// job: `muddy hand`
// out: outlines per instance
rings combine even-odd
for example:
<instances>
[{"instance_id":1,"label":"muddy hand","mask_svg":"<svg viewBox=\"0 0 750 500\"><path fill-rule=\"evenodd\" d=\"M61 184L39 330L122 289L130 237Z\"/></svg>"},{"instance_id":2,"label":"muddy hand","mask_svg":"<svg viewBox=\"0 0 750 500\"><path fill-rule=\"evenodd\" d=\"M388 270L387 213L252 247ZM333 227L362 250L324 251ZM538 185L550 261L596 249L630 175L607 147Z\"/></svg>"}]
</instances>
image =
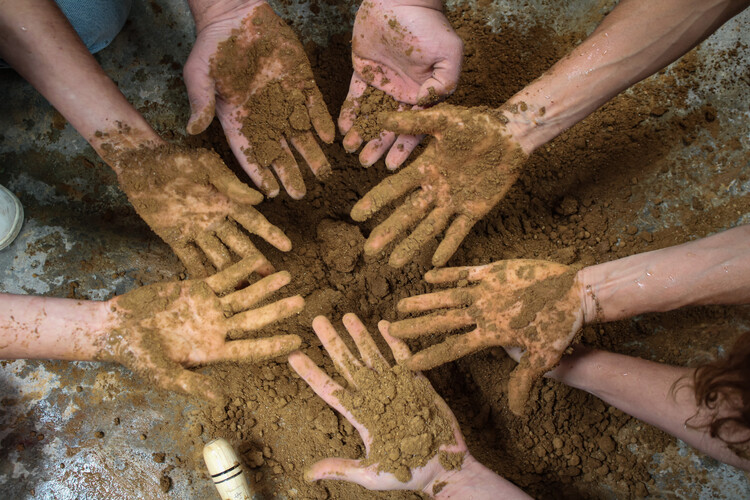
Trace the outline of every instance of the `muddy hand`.
<instances>
[{"instance_id":1,"label":"muddy hand","mask_svg":"<svg viewBox=\"0 0 750 500\"><path fill-rule=\"evenodd\" d=\"M360 359L353 355L326 317L320 316L313 321L313 328L329 354L337 370L347 380L347 388L342 387L303 353L295 352L289 355L290 365L312 388L319 396L340 413L357 429L365 445L366 455L363 459L330 458L322 460L312 465L305 473L305 479L312 481L330 479L351 481L373 490L409 489L425 491L438 479L461 467L461 459L470 458L456 419L446 404L437 394L424 376L399 366L391 367L380 352L371 336L355 314L344 315L343 322L359 351ZM404 342L388 334L389 324L382 320L378 327L398 363L408 358L410 353ZM409 443L428 433L434 448L417 459L412 455L418 451L410 449ZM459 459L452 470L445 460L448 454ZM409 428L403 436L395 429L409 421ZM410 467L403 465L410 460L417 460L419 465ZM373 414L373 404L377 407L377 415ZM401 441L388 441L395 438Z\"/></svg>"},{"instance_id":2,"label":"muddy hand","mask_svg":"<svg viewBox=\"0 0 750 500\"><path fill-rule=\"evenodd\" d=\"M362 98L369 85L386 93L399 102L401 110L410 109L413 105L428 106L444 98L455 90L462 65L463 44L442 12L442 3L438 0L420 0L408 2L383 0L366 0L361 4L356 17L352 38L352 58L354 70L347 99L342 107L338 121L345 149L350 152L356 151L363 142L363 136L353 126L361 110ZM386 164L389 169L395 169L403 163L422 139L423 135L406 133L398 136L392 131L383 131L380 136L368 142L360 153L360 162L366 166L372 165L387 151Z\"/></svg>"},{"instance_id":3,"label":"muddy hand","mask_svg":"<svg viewBox=\"0 0 750 500\"><path fill-rule=\"evenodd\" d=\"M335 133L333 122L322 96L314 80L310 65L302 46L291 28L264 2L239 2L239 6L207 19L195 19L200 32L184 69L184 77L193 112L186 130L192 134L200 133L209 125L215 113L219 118L230 145L239 162L259 189L272 198L279 193L279 186L272 169L289 195L297 200L307 193L300 171L289 145L297 150L317 177L322 178L330 173L331 167L314 136L313 129L325 143L332 143Z\"/></svg>"},{"instance_id":4,"label":"muddy hand","mask_svg":"<svg viewBox=\"0 0 750 500\"><path fill-rule=\"evenodd\" d=\"M583 320L583 290L574 268L546 261L518 259L498 262L484 266L442 269L429 271L424 278L431 283L459 283L456 288L403 299L398 304L398 311L409 314L431 312L426 315L396 322L391 325L391 335L404 339L474 327L469 333L451 335L447 339L416 354L406 362L411 369L425 370L491 346L518 347L525 351L509 382L509 407L515 414L522 414L531 386L546 372L555 366L582 326Z\"/></svg>"},{"instance_id":5,"label":"muddy hand","mask_svg":"<svg viewBox=\"0 0 750 500\"><path fill-rule=\"evenodd\" d=\"M382 223L373 230L365 244L365 252L369 255L376 254L416 225L415 229L395 247L390 257L390 265L400 267L412 260L422 248L446 229L444 237L432 258L433 266L443 266L455 252L474 224L492 209L505 194L518 176L519 170L526 157L504 127L505 118L500 112L486 108L467 108L441 104L427 110L390 113L384 118L387 129L401 133L428 133L434 136L422 154L404 169L382 181L354 205L350 216L357 221L363 221L399 198L405 197L401 205Z\"/></svg>"},{"instance_id":6,"label":"muddy hand","mask_svg":"<svg viewBox=\"0 0 750 500\"><path fill-rule=\"evenodd\" d=\"M249 340L226 341L229 331L253 332L301 311L305 302L300 296L288 297L261 307L253 308L291 281L288 272L279 272L237 291L237 285L246 282L251 274L265 263L261 258L243 260L225 270L206 279L148 285L110 300L114 319L111 333L99 342L97 360L118 362L165 389L188 393L217 400L223 396L209 379L184 367L220 361L258 362L288 354L300 346L300 338L295 335L279 335Z\"/></svg>"},{"instance_id":7,"label":"muddy hand","mask_svg":"<svg viewBox=\"0 0 750 500\"><path fill-rule=\"evenodd\" d=\"M259 236L280 250L287 251L291 249L291 242L280 229L273 225L252 206L262 201L263 196L240 181L227 167L216 153L202 149L197 150L181 149L175 146L165 146L157 149L144 148L121 155L115 168L122 188L138 213L149 225L173 250L183 263L193 278L202 277L232 265L232 253L242 258L262 259L263 264L256 269L259 274L266 275L274 271L273 266L263 257L250 240L248 233Z\"/></svg>"}]
</instances>

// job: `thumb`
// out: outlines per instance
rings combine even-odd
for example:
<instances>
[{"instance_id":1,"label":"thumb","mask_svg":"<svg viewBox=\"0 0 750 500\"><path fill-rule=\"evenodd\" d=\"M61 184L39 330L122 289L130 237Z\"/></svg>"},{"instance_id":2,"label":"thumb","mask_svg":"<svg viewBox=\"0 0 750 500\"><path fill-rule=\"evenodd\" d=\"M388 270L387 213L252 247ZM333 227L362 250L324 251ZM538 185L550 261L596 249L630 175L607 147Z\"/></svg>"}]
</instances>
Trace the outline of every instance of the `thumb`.
<instances>
[{"instance_id":1,"label":"thumb","mask_svg":"<svg viewBox=\"0 0 750 500\"><path fill-rule=\"evenodd\" d=\"M194 48L184 66L183 73L191 110L191 115L186 128L187 132L192 135L201 133L210 125L215 113L215 81L210 75L210 65L208 57L202 57L199 51Z\"/></svg>"},{"instance_id":2,"label":"thumb","mask_svg":"<svg viewBox=\"0 0 750 500\"><path fill-rule=\"evenodd\" d=\"M372 489L373 483L376 478L376 474L361 465L361 460L338 458L329 458L318 461L305 470L304 475L305 480L311 482L326 479L342 480L355 483L364 486L365 488Z\"/></svg>"},{"instance_id":3,"label":"thumb","mask_svg":"<svg viewBox=\"0 0 750 500\"><path fill-rule=\"evenodd\" d=\"M432 75L421 86L417 95L417 105L422 106L428 106L433 105L443 100L455 91L458 81L461 69L460 58L457 63L455 60L443 59L435 64Z\"/></svg>"}]
</instances>

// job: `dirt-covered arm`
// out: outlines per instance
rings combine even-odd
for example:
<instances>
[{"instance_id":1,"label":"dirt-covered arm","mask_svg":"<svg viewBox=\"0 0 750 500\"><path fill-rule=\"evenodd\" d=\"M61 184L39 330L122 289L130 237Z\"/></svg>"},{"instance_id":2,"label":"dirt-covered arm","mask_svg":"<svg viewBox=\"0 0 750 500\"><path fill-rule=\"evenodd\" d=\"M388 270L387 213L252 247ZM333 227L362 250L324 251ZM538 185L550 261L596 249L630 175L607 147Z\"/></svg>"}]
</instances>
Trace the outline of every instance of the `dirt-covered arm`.
<instances>
[{"instance_id":1,"label":"dirt-covered arm","mask_svg":"<svg viewBox=\"0 0 750 500\"><path fill-rule=\"evenodd\" d=\"M45 97L103 157L102 137L96 135L96 131L112 131L128 127L131 133L126 136L118 135L121 140L126 140L131 147L150 142L161 143L160 139L141 115L127 100L89 52L63 13L52 0L7 0L0 3L0 56ZM112 143L116 137L109 137L108 142Z\"/></svg>"},{"instance_id":2,"label":"dirt-covered arm","mask_svg":"<svg viewBox=\"0 0 750 500\"><path fill-rule=\"evenodd\" d=\"M707 428L700 424L706 422L702 413L692 421L699 409L696 404L694 391L689 383L692 379L693 369L666 365L624 355L578 347L574 353L563 357L559 366L546 375L567 385L589 392L611 405L678 438L713 458L745 470L750 470L750 460L741 458L730 450L721 439L711 437ZM748 436L736 436L743 440Z\"/></svg>"},{"instance_id":3,"label":"dirt-covered arm","mask_svg":"<svg viewBox=\"0 0 750 500\"><path fill-rule=\"evenodd\" d=\"M750 4L747 0L622 0L586 40L544 74L510 99L507 105L518 105L518 112L509 114L511 121L508 126L527 154L549 141L568 128L579 122L618 93L677 59L710 35L723 24Z\"/></svg>"},{"instance_id":4,"label":"dirt-covered arm","mask_svg":"<svg viewBox=\"0 0 750 500\"><path fill-rule=\"evenodd\" d=\"M93 360L96 353L95 340L102 337L111 326L111 313L106 302L54 298L22 295L0 294L0 359L49 359L72 360Z\"/></svg>"},{"instance_id":5,"label":"dirt-covered arm","mask_svg":"<svg viewBox=\"0 0 750 500\"><path fill-rule=\"evenodd\" d=\"M698 240L672 247L644 253L582 269L578 275L585 289L584 314L587 323L617 320L649 312L662 312L685 306L720 304L750 304L750 225L744 225Z\"/></svg>"},{"instance_id":6,"label":"dirt-covered arm","mask_svg":"<svg viewBox=\"0 0 750 500\"><path fill-rule=\"evenodd\" d=\"M224 395L207 377L185 368L218 361L258 362L287 354L300 346L300 338L295 335L274 335L249 339L227 341L228 332L260 330L272 323L300 312L305 302L299 295L258 306L291 280L287 272L276 273L238 290L263 263L265 259L246 259L206 279L169 282L148 285L102 302L86 301L0 294L0 359L51 359L117 362L161 388L219 399Z\"/></svg>"}]
</instances>

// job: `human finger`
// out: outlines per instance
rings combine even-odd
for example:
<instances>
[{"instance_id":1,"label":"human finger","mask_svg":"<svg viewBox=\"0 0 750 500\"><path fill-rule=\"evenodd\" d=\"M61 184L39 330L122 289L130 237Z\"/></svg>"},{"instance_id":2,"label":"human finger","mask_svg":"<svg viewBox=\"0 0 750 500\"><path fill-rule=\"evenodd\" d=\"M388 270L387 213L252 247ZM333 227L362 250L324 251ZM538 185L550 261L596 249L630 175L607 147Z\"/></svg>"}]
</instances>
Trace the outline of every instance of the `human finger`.
<instances>
[{"instance_id":1,"label":"human finger","mask_svg":"<svg viewBox=\"0 0 750 500\"><path fill-rule=\"evenodd\" d=\"M315 393L329 405L345 417L350 423L356 427L360 426L359 422L355 419L351 412L342 405L337 395L346 390L321 369L307 356L299 351L294 351L288 357L288 362L295 371L312 389Z\"/></svg>"},{"instance_id":2,"label":"human finger","mask_svg":"<svg viewBox=\"0 0 750 500\"><path fill-rule=\"evenodd\" d=\"M468 266L436 269L432 269L425 274L425 279L428 283L435 284L441 284L466 280L470 282L480 280L487 276L492 268L493 264L478 266Z\"/></svg>"},{"instance_id":3,"label":"human finger","mask_svg":"<svg viewBox=\"0 0 750 500\"><path fill-rule=\"evenodd\" d=\"M192 135L201 133L210 125L215 113L215 81L210 75L210 67L208 61L210 56L201 49L201 45L196 43L183 69L183 77L188 96L191 112L186 128L187 132Z\"/></svg>"},{"instance_id":4,"label":"human finger","mask_svg":"<svg viewBox=\"0 0 750 500\"><path fill-rule=\"evenodd\" d=\"M228 361L251 362L256 363L283 356L285 356L299 348L301 344L301 338L296 335L278 335L270 337L257 339L239 340L232 341L225 343L221 350L208 361Z\"/></svg>"},{"instance_id":5,"label":"human finger","mask_svg":"<svg viewBox=\"0 0 750 500\"><path fill-rule=\"evenodd\" d=\"M442 100L454 91L458 82L461 69L461 58L463 51L462 44L459 37L455 37L458 41L460 45L457 47L446 47L446 54L447 57L435 63L431 77L424 81L419 90L417 96L417 102L421 105L433 105ZM452 52L454 53L452 58L448 54Z\"/></svg>"},{"instance_id":6,"label":"human finger","mask_svg":"<svg viewBox=\"0 0 750 500\"><path fill-rule=\"evenodd\" d=\"M284 319L300 312L304 309L304 300L301 296L297 295L296 296L284 298L260 308L238 313L226 320L227 329L237 329L245 331L249 331L258 330L270 324Z\"/></svg>"},{"instance_id":7,"label":"human finger","mask_svg":"<svg viewBox=\"0 0 750 500\"><path fill-rule=\"evenodd\" d=\"M198 234L195 239L196 243L207 256L212 263L219 271L229 266L232 262L231 256L225 245L212 233L205 231Z\"/></svg>"},{"instance_id":8,"label":"human finger","mask_svg":"<svg viewBox=\"0 0 750 500\"><path fill-rule=\"evenodd\" d=\"M292 246L291 240L287 237L281 229L272 224L259 212L253 209L247 210L237 211L230 216L249 232L259 236L279 250L285 252L291 250Z\"/></svg>"},{"instance_id":9,"label":"human finger","mask_svg":"<svg viewBox=\"0 0 750 500\"><path fill-rule=\"evenodd\" d=\"M428 197L424 191L418 190L408 196L400 206L383 222L376 227L370 234L364 245L364 250L367 255L373 255L378 253L395 239L407 230L416 224L419 220L424 218L431 203Z\"/></svg>"},{"instance_id":10,"label":"human finger","mask_svg":"<svg viewBox=\"0 0 750 500\"><path fill-rule=\"evenodd\" d=\"M411 357L411 353L407 344L402 340L392 336L390 333L390 329L391 323L385 320L381 320L378 324L378 328L385 341L389 346L396 362L400 364L404 362Z\"/></svg>"},{"instance_id":11,"label":"human finger","mask_svg":"<svg viewBox=\"0 0 750 500\"><path fill-rule=\"evenodd\" d=\"M361 364L354 356L340 337L328 319L323 316L317 316L313 321L313 329L325 348L335 365L340 374L345 378L350 385L356 387L353 376L353 371L362 368Z\"/></svg>"},{"instance_id":12,"label":"human finger","mask_svg":"<svg viewBox=\"0 0 750 500\"><path fill-rule=\"evenodd\" d=\"M355 152L360 147L363 142L363 139L355 127L351 127L344 137L342 141L342 145L347 153L351 153Z\"/></svg>"},{"instance_id":13,"label":"human finger","mask_svg":"<svg viewBox=\"0 0 750 500\"><path fill-rule=\"evenodd\" d=\"M256 205L263 201L264 197L261 193L251 188L241 181L234 174L228 172L211 172L211 182L216 189L225 195L230 199L237 203L242 204Z\"/></svg>"},{"instance_id":14,"label":"human finger","mask_svg":"<svg viewBox=\"0 0 750 500\"><path fill-rule=\"evenodd\" d=\"M353 72L347 97L342 106L338 119L338 123L339 129L342 135L346 135L352 127L356 119L360 104L360 99L367 88L367 83L358 76L356 72Z\"/></svg>"},{"instance_id":15,"label":"human finger","mask_svg":"<svg viewBox=\"0 0 750 500\"><path fill-rule=\"evenodd\" d=\"M439 267L446 264L456 251L475 224L475 220L463 214L461 214L453 221L446 231L443 239L436 250L432 258L432 262L433 266Z\"/></svg>"},{"instance_id":16,"label":"human finger","mask_svg":"<svg viewBox=\"0 0 750 500\"><path fill-rule=\"evenodd\" d=\"M359 154L359 160L362 165L366 167L371 166L378 161L381 157L392 146L396 139L396 134L384 130L379 137L368 142Z\"/></svg>"},{"instance_id":17,"label":"human finger","mask_svg":"<svg viewBox=\"0 0 750 500\"><path fill-rule=\"evenodd\" d=\"M460 358L473 353L485 347L480 338L475 334L476 330L468 333L450 336L444 341L440 343L429 347L413 355L404 363L411 369L417 371L424 371Z\"/></svg>"},{"instance_id":18,"label":"human finger","mask_svg":"<svg viewBox=\"0 0 750 500\"><path fill-rule=\"evenodd\" d=\"M539 367L532 363L530 358L530 354L527 351L521 358L519 363L511 373L508 383L508 399L509 409L517 416L523 415L526 403L533 385L551 367L543 366Z\"/></svg>"},{"instance_id":19,"label":"human finger","mask_svg":"<svg viewBox=\"0 0 750 500\"><path fill-rule=\"evenodd\" d=\"M467 290L459 288L446 290L400 299L397 305L398 312L411 314L423 312L436 309L455 308L469 305L472 301L472 296Z\"/></svg>"},{"instance_id":20,"label":"human finger","mask_svg":"<svg viewBox=\"0 0 750 500\"><path fill-rule=\"evenodd\" d=\"M319 461L307 468L304 474L305 480L309 482L327 479L336 480L341 480L356 483L370 490L377 490L383 488L382 481L377 472L369 468L363 467L360 460L339 458L327 458Z\"/></svg>"},{"instance_id":21,"label":"human finger","mask_svg":"<svg viewBox=\"0 0 750 500\"><path fill-rule=\"evenodd\" d=\"M449 117L442 111L431 109L425 110L413 110L386 112L381 113L381 120L384 129L401 134L417 135L422 134L431 134L445 128L449 122Z\"/></svg>"},{"instance_id":22,"label":"human finger","mask_svg":"<svg viewBox=\"0 0 750 500\"><path fill-rule=\"evenodd\" d=\"M238 120L237 115L239 111L236 107L220 99L217 103L217 113L229 145L238 162L261 192L270 197L277 196L280 188L270 169L257 163L252 153L252 148L246 136L241 133L242 125Z\"/></svg>"},{"instance_id":23,"label":"human finger","mask_svg":"<svg viewBox=\"0 0 750 500\"><path fill-rule=\"evenodd\" d=\"M243 259L229 267L205 279L205 282L218 296L234 290L241 283L247 280L249 276L264 264L265 258L261 257L247 258Z\"/></svg>"},{"instance_id":24,"label":"human finger","mask_svg":"<svg viewBox=\"0 0 750 500\"><path fill-rule=\"evenodd\" d=\"M304 197L306 193L306 188L301 173L292 153L285 139L283 137L280 142L283 154L272 162L272 166L281 183L291 198L298 200Z\"/></svg>"},{"instance_id":25,"label":"human finger","mask_svg":"<svg viewBox=\"0 0 750 500\"><path fill-rule=\"evenodd\" d=\"M384 371L390 367L364 325L356 315L352 313L347 313L342 317L342 322L357 346L360 355L366 366L377 371Z\"/></svg>"},{"instance_id":26,"label":"human finger","mask_svg":"<svg viewBox=\"0 0 750 500\"><path fill-rule=\"evenodd\" d=\"M216 230L216 234L219 239L236 254L242 258L261 259L264 263L255 268L255 272L261 276L266 276L274 272L274 266L261 253L255 246L247 235L241 232L233 221L227 220L222 223Z\"/></svg>"},{"instance_id":27,"label":"human finger","mask_svg":"<svg viewBox=\"0 0 750 500\"><path fill-rule=\"evenodd\" d=\"M390 170L395 170L405 162L413 151L425 137L423 134L417 135L400 134L388 153L385 160L386 167Z\"/></svg>"},{"instance_id":28,"label":"human finger","mask_svg":"<svg viewBox=\"0 0 750 500\"><path fill-rule=\"evenodd\" d=\"M183 244L176 244L170 245L172 249L183 264L192 279L205 277L207 273L204 263L205 258L193 243L185 243Z\"/></svg>"},{"instance_id":29,"label":"human finger","mask_svg":"<svg viewBox=\"0 0 750 500\"><path fill-rule=\"evenodd\" d=\"M233 313L247 310L271 294L288 284L291 280L291 275L286 271L282 271L266 277L251 285L245 288L229 294L221 298L221 302L225 306Z\"/></svg>"},{"instance_id":30,"label":"human finger","mask_svg":"<svg viewBox=\"0 0 750 500\"><path fill-rule=\"evenodd\" d=\"M419 185L421 178L418 168L419 158L416 161L401 171L386 178L377 185L366 194L355 204L351 211L351 217L356 221L360 222L365 220L396 199L402 196Z\"/></svg>"},{"instance_id":31,"label":"human finger","mask_svg":"<svg viewBox=\"0 0 750 500\"><path fill-rule=\"evenodd\" d=\"M457 310L440 311L427 315L393 322L390 327L390 334L399 338L412 338L437 333L442 333L466 327L474 324L476 320L471 315L467 309L459 309Z\"/></svg>"},{"instance_id":32,"label":"human finger","mask_svg":"<svg viewBox=\"0 0 750 500\"><path fill-rule=\"evenodd\" d=\"M331 167L326 157L310 131L298 134L290 138L291 143L302 156L312 171L316 178L323 179L330 175L331 171Z\"/></svg>"},{"instance_id":33,"label":"human finger","mask_svg":"<svg viewBox=\"0 0 750 500\"><path fill-rule=\"evenodd\" d=\"M416 228L412 233L400 243L395 248L389 260L389 265L398 268L411 261L418 252L429 242L444 230L450 217L451 209L439 207L434 209Z\"/></svg>"},{"instance_id":34,"label":"human finger","mask_svg":"<svg viewBox=\"0 0 750 500\"><path fill-rule=\"evenodd\" d=\"M315 86L307 92L307 100L306 104L311 122L318 136L322 140L327 144L331 144L335 138L335 129L332 118L329 112L324 99L317 85L313 85Z\"/></svg>"}]
</instances>

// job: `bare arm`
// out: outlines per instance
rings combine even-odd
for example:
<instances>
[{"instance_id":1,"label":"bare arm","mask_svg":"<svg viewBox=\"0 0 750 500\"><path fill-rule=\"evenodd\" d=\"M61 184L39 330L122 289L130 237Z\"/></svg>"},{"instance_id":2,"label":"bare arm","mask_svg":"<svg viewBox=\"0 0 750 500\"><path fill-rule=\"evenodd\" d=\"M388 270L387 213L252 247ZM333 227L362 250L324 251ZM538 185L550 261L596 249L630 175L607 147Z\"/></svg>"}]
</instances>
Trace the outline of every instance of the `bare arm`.
<instances>
[{"instance_id":1,"label":"bare arm","mask_svg":"<svg viewBox=\"0 0 750 500\"><path fill-rule=\"evenodd\" d=\"M162 143L160 139L137 110L128 102L115 84L105 73L80 39L64 15L52 0L0 0L0 56L44 96L103 157L102 137L97 137L96 131L115 131L127 125L131 131L124 145L135 146L147 142Z\"/></svg>"},{"instance_id":2,"label":"bare arm","mask_svg":"<svg viewBox=\"0 0 750 500\"><path fill-rule=\"evenodd\" d=\"M528 154L580 121L624 89L661 69L684 54L711 34L723 24L750 4L747 0L622 0L585 41L543 75L510 99L507 105L518 105L518 110L507 114L511 121L508 126L524 150Z\"/></svg>"},{"instance_id":3,"label":"bare arm","mask_svg":"<svg viewBox=\"0 0 750 500\"><path fill-rule=\"evenodd\" d=\"M729 449L723 441L711 437L707 429L697 424L706 423L699 418L692 422L688 422L698 411L693 390L687 385L678 384L676 389L672 391L673 385L684 377L689 381L693 373L693 369L665 365L637 358L603 351L578 348L574 354L563 357L558 367L547 375L567 385L589 392L611 405L680 439L704 453L722 462L750 471L750 461L739 457ZM686 425L686 422L696 424L695 426Z\"/></svg>"},{"instance_id":4,"label":"bare arm","mask_svg":"<svg viewBox=\"0 0 750 500\"><path fill-rule=\"evenodd\" d=\"M107 302L101 302L7 294L0 294L0 359L50 359L73 360L93 360L96 353L95 340L112 327L111 314Z\"/></svg>"},{"instance_id":5,"label":"bare arm","mask_svg":"<svg viewBox=\"0 0 750 500\"><path fill-rule=\"evenodd\" d=\"M644 253L582 269L578 274L585 290L584 305L584 314L586 323L617 320L649 312L662 312L690 305L729 304L750 304L750 225L745 225L705 238L669 248Z\"/></svg>"}]
</instances>

